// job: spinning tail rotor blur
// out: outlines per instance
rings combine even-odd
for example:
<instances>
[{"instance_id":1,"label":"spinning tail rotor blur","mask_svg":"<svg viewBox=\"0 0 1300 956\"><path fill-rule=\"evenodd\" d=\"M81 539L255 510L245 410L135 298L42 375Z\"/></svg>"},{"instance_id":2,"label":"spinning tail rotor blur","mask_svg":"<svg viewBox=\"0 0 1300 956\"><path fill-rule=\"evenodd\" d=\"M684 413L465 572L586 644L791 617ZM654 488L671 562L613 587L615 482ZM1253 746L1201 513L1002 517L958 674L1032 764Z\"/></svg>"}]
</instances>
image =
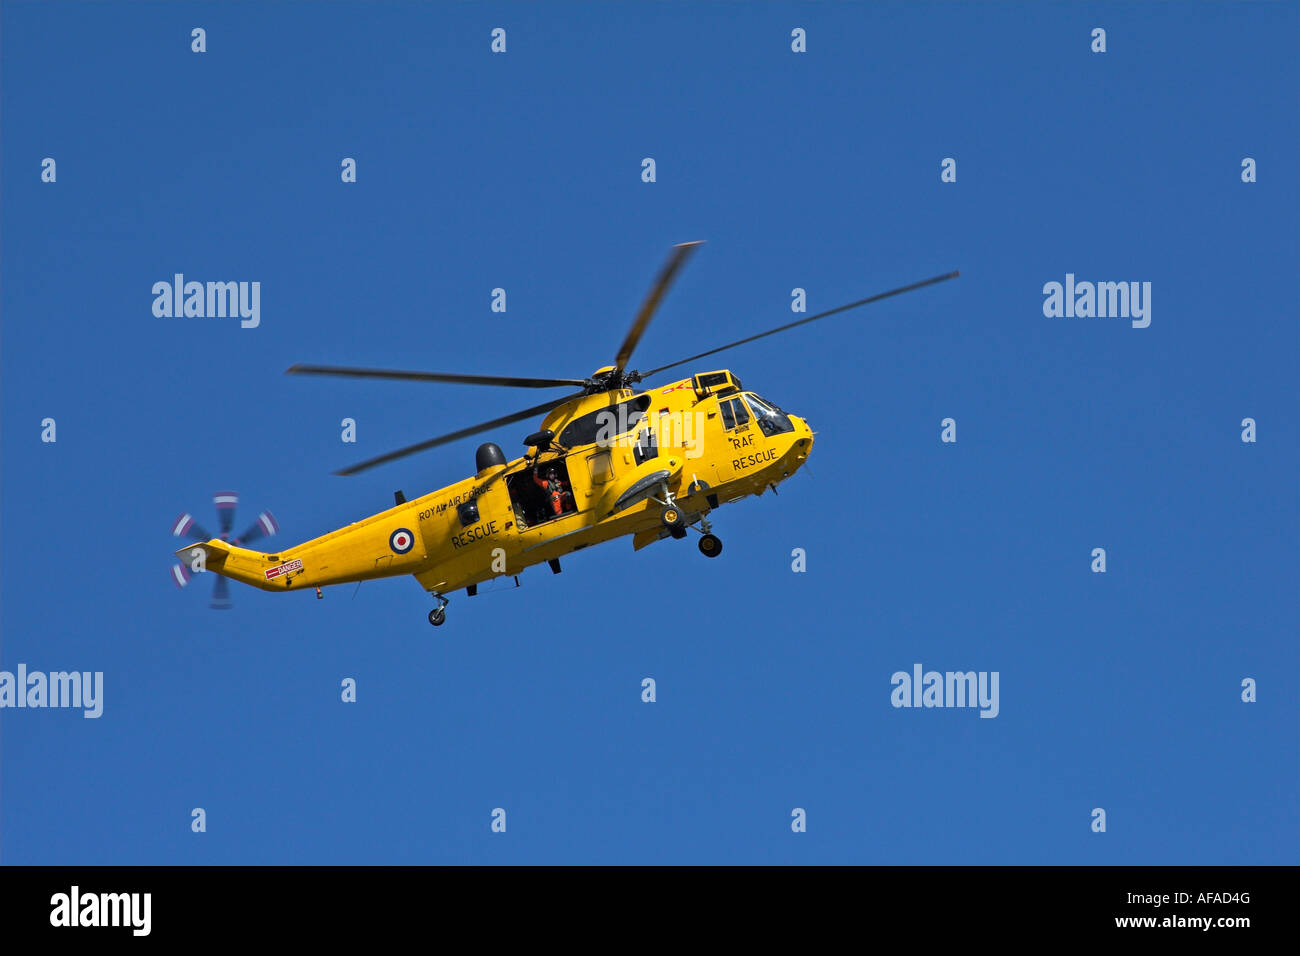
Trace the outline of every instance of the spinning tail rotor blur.
<instances>
[{"instance_id":1,"label":"spinning tail rotor blur","mask_svg":"<svg viewBox=\"0 0 1300 956\"><path fill-rule=\"evenodd\" d=\"M239 537L231 538L231 532L235 524L235 514L238 503L238 495L234 492L217 492L213 498L218 520L219 535L214 536L198 523L190 513L183 513L174 520L171 530L172 536L190 539L197 543L209 541L215 537L236 546L243 546L260 539L274 535L280 529L271 511L262 511L248 528ZM210 608L220 610L230 609L231 603L228 578L214 574L215 578ZM205 571L201 564L189 567L177 562L171 569L173 581L178 587L186 587L194 573Z\"/></svg>"}]
</instances>

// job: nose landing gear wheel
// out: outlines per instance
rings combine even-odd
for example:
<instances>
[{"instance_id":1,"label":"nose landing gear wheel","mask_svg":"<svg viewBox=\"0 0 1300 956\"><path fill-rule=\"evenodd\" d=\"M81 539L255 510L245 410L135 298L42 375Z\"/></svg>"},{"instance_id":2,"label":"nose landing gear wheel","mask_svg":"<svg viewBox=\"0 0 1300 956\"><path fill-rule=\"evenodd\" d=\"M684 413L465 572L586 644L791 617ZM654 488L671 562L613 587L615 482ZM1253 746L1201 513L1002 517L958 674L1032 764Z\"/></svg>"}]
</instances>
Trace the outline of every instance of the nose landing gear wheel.
<instances>
[{"instance_id":1,"label":"nose landing gear wheel","mask_svg":"<svg viewBox=\"0 0 1300 956\"><path fill-rule=\"evenodd\" d=\"M722 552L722 543L719 537L712 534L703 534L698 543L698 546L701 553L710 558L716 557Z\"/></svg>"}]
</instances>

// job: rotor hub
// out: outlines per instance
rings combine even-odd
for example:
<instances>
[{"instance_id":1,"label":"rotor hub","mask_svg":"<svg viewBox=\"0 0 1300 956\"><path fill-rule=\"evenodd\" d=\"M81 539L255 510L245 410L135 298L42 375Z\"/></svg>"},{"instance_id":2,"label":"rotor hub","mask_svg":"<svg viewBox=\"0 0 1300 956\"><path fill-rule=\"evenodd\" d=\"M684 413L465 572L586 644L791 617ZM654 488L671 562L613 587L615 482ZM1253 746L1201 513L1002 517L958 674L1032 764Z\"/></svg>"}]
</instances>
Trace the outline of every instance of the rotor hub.
<instances>
[{"instance_id":1,"label":"rotor hub","mask_svg":"<svg viewBox=\"0 0 1300 956\"><path fill-rule=\"evenodd\" d=\"M642 375L638 371L622 369L612 366L607 366L595 371L585 382L585 388L586 394L598 394L611 391L617 391L638 383L642 380Z\"/></svg>"}]
</instances>

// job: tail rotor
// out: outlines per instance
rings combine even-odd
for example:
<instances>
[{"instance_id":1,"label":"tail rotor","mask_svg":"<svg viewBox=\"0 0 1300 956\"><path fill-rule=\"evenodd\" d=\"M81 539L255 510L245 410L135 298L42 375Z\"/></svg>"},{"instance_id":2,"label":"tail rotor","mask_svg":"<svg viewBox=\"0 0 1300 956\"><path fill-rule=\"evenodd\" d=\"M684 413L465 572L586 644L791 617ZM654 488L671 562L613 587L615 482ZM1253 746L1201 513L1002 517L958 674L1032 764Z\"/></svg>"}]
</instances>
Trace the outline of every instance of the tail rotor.
<instances>
[{"instance_id":1,"label":"tail rotor","mask_svg":"<svg viewBox=\"0 0 1300 956\"><path fill-rule=\"evenodd\" d=\"M213 500L217 514L220 540L239 546L274 535L279 529L277 521L269 510L262 511L244 533L236 538L231 539L231 532L235 525L235 514L238 503L238 493L228 491L215 493ZM187 538L195 542L209 541L214 537L202 526L198 524L190 513L186 512L178 516L172 524L171 532L174 537ZM216 573L210 606L214 610L226 610L232 607L228 578ZM178 587L183 588L187 586L195 573L205 571L201 566L188 567L177 562L171 569L172 582Z\"/></svg>"}]
</instances>

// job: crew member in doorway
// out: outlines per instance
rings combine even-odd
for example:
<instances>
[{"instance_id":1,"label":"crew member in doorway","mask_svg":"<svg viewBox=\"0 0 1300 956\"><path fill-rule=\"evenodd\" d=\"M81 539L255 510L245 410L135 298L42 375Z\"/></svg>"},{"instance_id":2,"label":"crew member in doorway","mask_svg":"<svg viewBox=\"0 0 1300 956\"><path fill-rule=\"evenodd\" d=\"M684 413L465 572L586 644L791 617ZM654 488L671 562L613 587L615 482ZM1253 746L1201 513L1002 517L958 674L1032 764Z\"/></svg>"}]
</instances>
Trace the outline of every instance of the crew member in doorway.
<instances>
[{"instance_id":1,"label":"crew member in doorway","mask_svg":"<svg viewBox=\"0 0 1300 956\"><path fill-rule=\"evenodd\" d=\"M546 470L544 476L535 470L533 477L534 482L545 492L551 509L554 515L558 516L564 514L567 494L567 490L555 467L550 465Z\"/></svg>"}]
</instances>

